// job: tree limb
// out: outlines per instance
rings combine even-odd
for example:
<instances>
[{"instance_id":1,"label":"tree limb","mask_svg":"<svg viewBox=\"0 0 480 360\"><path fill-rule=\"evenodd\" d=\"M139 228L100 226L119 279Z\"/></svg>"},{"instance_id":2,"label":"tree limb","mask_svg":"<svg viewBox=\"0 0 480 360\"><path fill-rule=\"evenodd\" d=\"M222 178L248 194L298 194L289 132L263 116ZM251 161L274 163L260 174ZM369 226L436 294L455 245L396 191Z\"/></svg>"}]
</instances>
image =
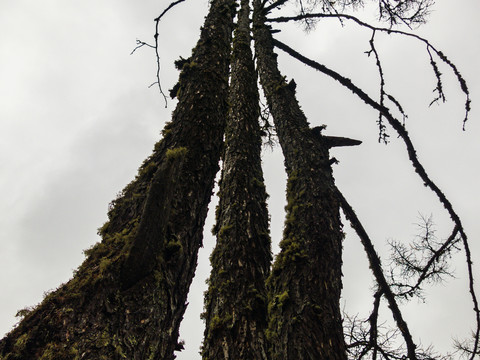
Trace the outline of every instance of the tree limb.
<instances>
[{"instance_id":1,"label":"tree limb","mask_svg":"<svg viewBox=\"0 0 480 360\"><path fill-rule=\"evenodd\" d=\"M404 338L407 348L408 356L410 360L416 360L416 349L417 347L413 340L412 336L399 308L394 295L386 279L381 266L381 261L366 231L352 208L338 188L336 188L336 194L345 215L358 235L365 249L369 261L370 267L380 289L387 301L398 328L401 332Z\"/></svg>"},{"instance_id":2,"label":"tree limb","mask_svg":"<svg viewBox=\"0 0 480 360\"><path fill-rule=\"evenodd\" d=\"M463 77L456 66L440 51L435 48L428 40L418 35L398 30L394 30L390 28L385 28L373 26L351 15L341 14L309 13L291 17L280 17L268 19L269 22L282 22L297 21L309 18L324 18L345 19L353 21L359 25L373 31L382 32L389 34L395 34L410 37L422 42L426 45L431 61L432 68L437 79L437 85L436 89L441 99L443 93L438 85L441 84L441 74L435 64L431 55L430 51L433 51L445 64L449 66L454 73L459 83L460 87L466 98L465 103L465 116L463 122L463 130L465 130L465 126L469 116L471 102L468 87ZM437 101L435 98L433 102Z\"/></svg>"}]
</instances>

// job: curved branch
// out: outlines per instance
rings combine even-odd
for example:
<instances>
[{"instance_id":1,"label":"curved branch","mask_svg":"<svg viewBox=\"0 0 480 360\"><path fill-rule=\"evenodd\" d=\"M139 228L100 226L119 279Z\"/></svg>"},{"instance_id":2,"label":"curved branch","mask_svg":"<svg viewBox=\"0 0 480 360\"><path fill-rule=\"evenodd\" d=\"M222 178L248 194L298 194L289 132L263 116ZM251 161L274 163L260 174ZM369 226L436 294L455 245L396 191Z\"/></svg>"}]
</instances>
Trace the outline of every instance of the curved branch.
<instances>
[{"instance_id":1,"label":"curved branch","mask_svg":"<svg viewBox=\"0 0 480 360\"><path fill-rule=\"evenodd\" d=\"M277 0L268 6L264 7L263 11L265 15L266 14L267 14L274 9L279 7L287 2L289 0Z\"/></svg>"},{"instance_id":2,"label":"curved branch","mask_svg":"<svg viewBox=\"0 0 480 360\"><path fill-rule=\"evenodd\" d=\"M324 18L345 19L353 21L362 27L368 28L373 31L384 32L388 34L394 34L411 37L425 44L431 60L431 64L435 75L437 79L437 90L441 99L444 99L443 92L438 88L438 84L441 84L440 73L431 55L430 51L433 51L445 64L449 66L455 75L462 91L465 95L465 116L463 122L463 130L465 130L465 125L468 119L468 116L471 109L470 105L471 103L468 87L465 80L455 65L442 52L438 50L426 39L418 35L399 30L395 30L388 28L377 27L369 24L351 15L341 14L310 13L289 17L280 17L268 19L266 20L270 22L280 22L298 21L310 18ZM434 99L434 102L439 99Z\"/></svg>"},{"instance_id":3,"label":"curved branch","mask_svg":"<svg viewBox=\"0 0 480 360\"><path fill-rule=\"evenodd\" d=\"M403 336L407 347L408 357L412 360L416 359L416 347L411 334L399 308L394 295L386 279L381 266L381 260L376 252L373 244L366 231L352 208L338 188L335 188L341 207L345 215L358 235L367 255L372 272L377 282L381 292L385 296L397 325Z\"/></svg>"},{"instance_id":4,"label":"curved branch","mask_svg":"<svg viewBox=\"0 0 480 360\"><path fill-rule=\"evenodd\" d=\"M158 26L158 23L163 16L172 8L178 4L186 0L178 0L173 2L158 16L158 17L153 20L157 23Z\"/></svg>"},{"instance_id":5,"label":"curved branch","mask_svg":"<svg viewBox=\"0 0 480 360\"><path fill-rule=\"evenodd\" d=\"M149 88L157 84L161 95L163 96L165 103L165 108L167 108L167 98L161 86L160 75L160 57L158 49L159 23L162 17L172 8L185 0L178 0L171 3L158 17L154 19L155 23L155 32L154 37L155 41L155 45L152 45L145 42L137 39L136 42L137 46L132 50L131 55L138 49L144 46L146 46L154 49L155 51L157 66L156 76L157 80L150 85L149 84Z\"/></svg>"}]
</instances>

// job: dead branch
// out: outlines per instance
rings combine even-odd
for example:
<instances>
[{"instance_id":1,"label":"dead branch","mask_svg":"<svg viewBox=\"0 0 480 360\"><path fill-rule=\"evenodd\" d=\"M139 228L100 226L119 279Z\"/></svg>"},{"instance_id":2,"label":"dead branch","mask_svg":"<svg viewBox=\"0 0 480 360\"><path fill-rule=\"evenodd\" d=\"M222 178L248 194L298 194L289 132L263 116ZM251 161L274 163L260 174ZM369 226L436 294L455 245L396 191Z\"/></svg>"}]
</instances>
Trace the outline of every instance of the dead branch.
<instances>
[{"instance_id":1,"label":"dead branch","mask_svg":"<svg viewBox=\"0 0 480 360\"><path fill-rule=\"evenodd\" d=\"M401 332L405 341L407 347L408 357L412 360L416 360L416 350L417 346L414 342L407 324L405 321L396 301L395 296L387 282L381 266L381 261L375 250L374 246L367 233L354 211L341 192L337 188L336 191L337 198L339 199L340 205L345 215L358 235L363 245L369 261L370 267L380 289L387 301L398 328Z\"/></svg>"},{"instance_id":2,"label":"dead branch","mask_svg":"<svg viewBox=\"0 0 480 360\"><path fill-rule=\"evenodd\" d=\"M441 85L441 74L433 59L431 52L435 54L452 70L456 77L462 91L465 95L465 116L463 122L463 130L465 130L465 126L469 116L471 100L467 84L457 67L440 51L435 48L428 40L418 35L399 30L394 30L390 28L385 28L373 26L360 20L352 15L340 14L311 13L290 17L280 17L268 19L269 22L280 22L299 21L308 18L324 18L345 19L350 20L362 27L364 27L376 32L383 32L389 34L395 34L413 38L425 44L428 53L431 60L432 69L437 80L437 84L436 91L440 97L440 99L445 99Z\"/></svg>"},{"instance_id":3,"label":"dead branch","mask_svg":"<svg viewBox=\"0 0 480 360\"><path fill-rule=\"evenodd\" d=\"M172 8L180 3L186 0L178 0L171 3L158 17L154 19L155 23L155 32L154 37L155 41L155 45L152 45L143 41L137 39L136 42L137 46L132 50L131 55L138 49L145 46L155 49L156 60L157 64L156 77L156 81L149 85L149 89L153 86L157 85L161 95L163 96L165 103L165 108L167 108L167 97L164 92L161 86L160 73L161 67L160 60L158 39L159 35L159 23L162 17Z\"/></svg>"}]
</instances>

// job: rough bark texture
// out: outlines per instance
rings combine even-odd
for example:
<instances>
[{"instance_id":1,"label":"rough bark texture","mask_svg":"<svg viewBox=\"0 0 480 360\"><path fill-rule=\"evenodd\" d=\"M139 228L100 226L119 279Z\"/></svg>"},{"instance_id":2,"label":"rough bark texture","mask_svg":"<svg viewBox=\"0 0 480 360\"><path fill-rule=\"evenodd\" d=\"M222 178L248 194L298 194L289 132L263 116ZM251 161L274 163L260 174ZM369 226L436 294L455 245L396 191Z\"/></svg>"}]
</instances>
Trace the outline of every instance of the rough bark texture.
<instances>
[{"instance_id":1,"label":"rough bark texture","mask_svg":"<svg viewBox=\"0 0 480 360\"><path fill-rule=\"evenodd\" d=\"M186 296L195 271L198 250L202 242L202 231L221 151L227 107L228 70L235 4L234 0L213 0L198 42L189 61L183 65L177 95L179 101L171 122L164 130L164 137L155 147L153 155L144 162L136 179L126 187L119 198L113 202L109 214L109 221L100 230L102 241L86 252L87 258L71 280L46 297L43 302L27 315L0 343L0 359L173 359L178 337L178 330L186 305Z\"/></svg>"},{"instance_id":2,"label":"rough bark texture","mask_svg":"<svg viewBox=\"0 0 480 360\"><path fill-rule=\"evenodd\" d=\"M217 223L214 230L217 236L217 244L211 256L212 269L207 292L205 296L205 311L203 315L206 325L202 355L204 359L246 359L267 360L267 347L265 335L267 306L265 281L269 273L271 258L266 201L266 194L261 166L261 138L258 120L259 116L257 80L250 47L249 0L242 0L233 45L229 102L230 107L225 138L225 148L224 163L219 193L220 200L217 210Z\"/></svg>"},{"instance_id":3,"label":"rough bark texture","mask_svg":"<svg viewBox=\"0 0 480 360\"><path fill-rule=\"evenodd\" d=\"M288 176L287 195L287 215L280 254L276 257L267 285L269 294L268 316L269 322L267 333L271 346L271 359L347 359L346 355L339 302L342 285L341 276L342 227L339 216L339 205L335 195L327 145L321 136L315 136L309 128L308 123L295 98L295 82L287 83L279 72L270 32L264 23L261 1L255 0L253 25L257 63L260 80L272 114L284 156Z\"/></svg>"}]
</instances>

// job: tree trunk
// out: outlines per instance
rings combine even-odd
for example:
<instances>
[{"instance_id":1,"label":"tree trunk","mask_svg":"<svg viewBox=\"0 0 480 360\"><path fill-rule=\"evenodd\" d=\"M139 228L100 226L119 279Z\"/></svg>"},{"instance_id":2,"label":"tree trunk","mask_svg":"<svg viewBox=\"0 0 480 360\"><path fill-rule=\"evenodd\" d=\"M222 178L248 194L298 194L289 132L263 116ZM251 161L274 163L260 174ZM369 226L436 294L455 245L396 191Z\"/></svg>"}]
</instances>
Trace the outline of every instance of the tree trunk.
<instances>
[{"instance_id":1,"label":"tree trunk","mask_svg":"<svg viewBox=\"0 0 480 360\"><path fill-rule=\"evenodd\" d=\"M328 146L321 136L315 136L309 128L308 123L295 98L295 82L287 83L279 72L270 31L265 25L261 0L255 0L253 25L257 63L260 80L272 114L283 153L288 177L286 219L280 254L276 258L267 285L269 296L269 323L267 333L271 346L271 359L346 359L346 355L339 302L342 285L341 279L342 229L339 214L339 205L334 192L334 182L329 161Z\"/></svg>"},{"instance_id":2,"label":"tree trunk","mask_svg":"<svg viewBox=\"0 0 480 360\"><path fill-rule=\"evenodd\" d=\"M155 147L154 154L143 163L136 179L125 188L121 196L112 203L108 221L100 230L102 241L86 252L87 258L71 280L46 297L42 303L25 317L0 343L0 359L173 359L178 337L178 329L185 310L187 293L195 271L198 250L202 243L202 231L221 151L227 107L228 72L235 0L212 0L211 7L192 57L183 65L177 95L179 102L173 114L172 122L164 128L164 137Z\"/></svg>"},{"instance_id":3,"label":"tree trunk","mask_svg":"<svg viewBox=\"0 0 480 360\"><path fill-rule=\"evenodd\" d=\"M271 258L266 195L261 165L261 139L259 123L259 101L256 76L250 47L249 0L242 0L233 45L229 102L230 107L226 130L224 163L219 193L219 204L217 210L217 223L214 230L217 236L217 244L211 256L212 269L207 292L205 296L205 311L204 316L206 327L202 353L203 359L235 359L267 360L267 346L265 336L267 305L265 281L269 273Z\"/></svg>"}]
</instances>

